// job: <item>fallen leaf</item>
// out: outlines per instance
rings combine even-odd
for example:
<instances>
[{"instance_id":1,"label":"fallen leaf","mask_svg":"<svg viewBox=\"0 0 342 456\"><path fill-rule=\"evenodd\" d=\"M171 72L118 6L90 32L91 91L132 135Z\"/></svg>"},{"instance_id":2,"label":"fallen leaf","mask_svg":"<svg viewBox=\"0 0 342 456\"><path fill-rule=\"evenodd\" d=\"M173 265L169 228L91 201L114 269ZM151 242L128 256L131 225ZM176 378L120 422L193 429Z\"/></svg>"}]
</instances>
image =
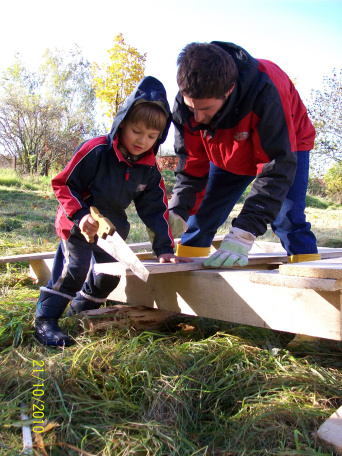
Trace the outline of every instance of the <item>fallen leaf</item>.
<instances>
[{"instance_id":1,"label":"fallen leaf","mask_svg":"<svg viewBox=\"0 0 342 456\"><path fill-rule=\"evenodd\" d=\"M35 433L35 437L34 438L35 442L35 446L37 446L41 451L44 456L48 456L48 453L46 452L44 443L42 435L39 433Z\"/></svg>"},{"instance_id":2,"label":"fallen leaf","mask_svg":"<svg viewBox=\"0 0 342 456\"><path fill-rule=\"evenodd\" d=\"M181 327L182 331L185 332L191 332L195 330L195 327L187 324L185 323L181 323L177 326Z\"/></svg>"}]
</instances>

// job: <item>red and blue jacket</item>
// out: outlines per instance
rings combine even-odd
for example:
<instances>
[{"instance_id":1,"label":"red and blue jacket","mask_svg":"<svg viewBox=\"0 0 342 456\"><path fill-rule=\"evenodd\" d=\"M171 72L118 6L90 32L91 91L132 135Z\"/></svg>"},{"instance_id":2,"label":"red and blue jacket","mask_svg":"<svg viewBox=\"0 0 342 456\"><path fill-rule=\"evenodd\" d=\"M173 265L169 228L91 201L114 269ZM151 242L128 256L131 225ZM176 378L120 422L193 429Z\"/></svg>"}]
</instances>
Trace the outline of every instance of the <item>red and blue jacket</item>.
<instances>
[{"instance_id":1,"label":"red and blue jacket","mask_svg":"<svg viewBox=\"0 0 342 456\"><path fill-rule=\"evenodd\" d=\"M238 68L238 78L232 93L223 107L214 117L210 125L197 123L186 105L180 92L176 97L173 114L173 120L175 127L175 150L180 159L175 172L177 178L169 208L186 220L191 215L196 213L204 197L208 178L210 162L222 169L241 176L256 176L239 216L233 221L233 225L257 236L264 234L268 224L274 221L293 181L296 170L296 152L312 150L314 144L315 130L308 117L306 109L289 77L276 65L269 61L252 58L243 48L231 43L213 42L232 56Z\"/></svg>"},{"instance_id":2,"label":"red and blue jacket","mask_svg":"<svg viewBox=\"0 0 342 456\"><path fill-rule=\"evenodd\" d=\"M55 223L58 236L71 242L80 243L86 247L97 249L94 245L88 243L81 233L78 224L84 216L90 213L90 206L95 206L103 216L108 218L115 226L117 231L123 239L127 238L130 226L126 213L129 204L133 201L139 216L145 225L155 233L153 244L153 249L157 256L166 253L173 253L174 242L168 222L169 217L167 199L164 183L155 158L160 144L165 141L171 120L171 115L164 87L158 80L152 77L144 77L116 115L109 135L92 138L77 148L71 160L62 172L52 179L52 186L59 203ZM169 115L167 125L154 146L143 158L136 162L132 163L127 162L118 148L118 139L117 134L118 128L129 110L137 100L161 103Z\"/></svg>"}]
</instances>

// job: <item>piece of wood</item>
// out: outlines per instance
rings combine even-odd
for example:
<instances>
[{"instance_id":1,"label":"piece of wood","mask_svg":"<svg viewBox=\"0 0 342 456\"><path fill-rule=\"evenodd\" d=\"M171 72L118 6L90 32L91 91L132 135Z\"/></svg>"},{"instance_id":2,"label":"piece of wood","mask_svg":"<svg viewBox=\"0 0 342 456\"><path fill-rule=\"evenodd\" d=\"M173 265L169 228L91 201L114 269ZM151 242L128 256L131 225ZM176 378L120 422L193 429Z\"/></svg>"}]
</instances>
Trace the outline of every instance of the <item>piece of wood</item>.
<instances>
[{"instance_id":1,"label":"piece of wood","mask_svg":"<svg viewBox=\"0 0 342 456\"><path fill-rule=\"evenodd\" d=\"M176 318L183 317L182 314L170 311L157 309L141 305L126 305L118 304L118 305L92 310L84 311L77 315L77 319L79 320L81 325L91 332L107 329L112 326L127 327L131 327L142 330L153 330L165 328L169 325L174 323Z\"/></svg>"},{"instance_id":2,"label":"piece of wood","mask_svg":"<svg viewBox=\"0 0 342 456\"><path fill-rule=\"evenodd\" d=\"M295 348L297 348L301 346L311 344L309 345L315 344L319 344L321 340L321 338L299 334L298 334L285 346L290 349Z\"/></svg>"},{"instance_id":3,"label":"piece of wood","mask_svg":"<svg viewBox=\"0 0 342 456\"><path fill-rule=\"evenodd\" d=\"M187 315L193 315L236 323L262 327L298 334L304 334L334 340L342 340L341 323L341 310L342 304L340 291L317 291L310 289L279 287L268 285L253 283L249 280L250 270L242 268L241 269L184 271L173 274L150 274L148 282L144 283L134 276L122 276L118 287L109 295L109 299L183 313Z\"/></svg>"},{"instance_id":4,"label":"piece of wood","mask_svg":"<svg viewBox=\"0 0 342 456\"><path fill-rule=\"evenodd\" d=\"M342 405L328 420L321 425L317 432L317 436L327 445L332 446L337 455L342 455Z\"/></svg>"},{"instance_id":5,"label":"piece of wood","mask_svg":"<svg viewBox=\"0 0 342 456\"><path fill-rule=\"evenodd\" d=\"M31 279L33 280L35 284L46 284L51 277L51 273L54 260L54 258L50 258L46 259L31 259L29 264L30 274Z\"/></svg>"},{"instance_id":6,"label":"piece of wood","mask_svg":"<svg viewBox=\"0 0 342 456\"><path fill-rule=\"evenodd\" d=\"M142 260L143 264L146 268L150 274L161 274L204 269L203 262L205 258L194 258L194 261L190 263L159 263L158 259L152 260ZM132 271L121 263L117 262L118 263L107 263L95 264L94 267L95 272L100 273L105 273L111 275L125 275L129 276L132 275Z\"/></svg>"},{"instance_id":7,"label":"piece of wood","mask_svg":"<svg viewBox=\"0 0 342 456\"><path fill-rule=\"evenodd\" d=\"M207 269L213 270L211 268L207 268L202 264L207 257L199 257L193 258L193 262L187 263L159 263L158 260L146 260L142 262L150 274L156 275L154 274L178 273L184 271L191 271ZM249 264L244 268L250 268L251 266L277 263L286 260L286 255L282 253L277 254L273 253L257 253L249 255ZM125 275L129 276L133 273L126 267L120 263L102 263L100 264L95 264L94 267L95 272L100 273L105 273L111 275ZM245 269L238 266L228 269Z\"/></svg>"},{"instance_id":8,"label":"piece of wood","mask_svg":"<svg viewBox=\"0 0 342 456\"><path fill-rule=\"evenodd\" d=\"M41 259L54 258L55 254L55 252L38 252L40 253L23 254L17 255L13 255L0 257L0 264L4 263L8 263L19 262L37 260Z\"/></svg>"},{"instance_id":9,"label":"piece of wood","mask_svg":"<svg viewBox=\"0 0 342 456\"><path fill-rule=\"evenodd\" d=\"M273 271L252 271L249 276L250 281L254 283L291 288L295 288L310 289L318 291L337 291L342 289L342 280L330 279L313 278L309 277L303 277L283 275L279 273L279 270L275 270Z\"/></svg>"},{"instance_id":10,"label":"piece of wood","mask_svg":"<svg viewBox=\"0 0 342 456\"><path fill-rule=\"evenodd\" d=\"M154 274L177 273L183 271L191 271L209 269L202 265L206 257L193 258L193 262L189 263L180 263L176 264L172 263L159 263L158 260L150 260L142 261L144 265L150 274ZM249 262L247 266L243 268L237 266L230 268L224 268L225 270L240 269L246 269L260 265L282 263L286 263L287 259L287 255L285 251L283 252L255 253L250 253L248 257ZM105 273L111 275L132 275L132 272L126 267L120 263L104 263L100 264L95 264L94 270L99 273ZM331 249L332 250L322 251L321 255L324 257L331 257L342 254L342 249ZM319 263L317 260L316 262L299 263L295 264L297 265Z\"/></svg>"},{"instance_id":11,"label":"piece of wood","mask_svg":"<svg viewBox=\"0 0 342 456\"><path fill-rule=\"evenodd\" d=\"M323 260L290 264L283 265L279 267L280 274L288 276L309 277L314 278L331 279L342 280L342 257L338 258L334 258Z\"/></svg>"}]
</instances>

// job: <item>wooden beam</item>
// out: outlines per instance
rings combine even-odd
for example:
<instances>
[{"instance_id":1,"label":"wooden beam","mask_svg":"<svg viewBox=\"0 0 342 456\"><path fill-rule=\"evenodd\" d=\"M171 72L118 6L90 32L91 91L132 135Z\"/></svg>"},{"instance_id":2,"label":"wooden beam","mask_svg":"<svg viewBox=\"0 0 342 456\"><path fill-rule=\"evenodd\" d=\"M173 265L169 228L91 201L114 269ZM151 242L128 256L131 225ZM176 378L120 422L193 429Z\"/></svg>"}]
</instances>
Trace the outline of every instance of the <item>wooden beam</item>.
<instances>
[{"instance_id":1,"label":"wooden beam","mask_svg":"<svg viewBox=\"0 0 342 456\"><path fill-rule=\"evenodd\" d=\"M324 443L328 445L333 447L337 455L342 455L342 405L327 421L322 424L318 430L317 435Z\"/></svg>"},{"instance_id":2,"label":"wooden beam","mask_svg":"<svg viewBox=\"0 0 342 456\"><path fill-rule=\"evenodd\" d=\"M21 262L26 261L38 260L43 259L54 258L55 254L55 252L38 252L40 253L21 254L17 255L13 255L0 257L0 264L5 263Z\"/></svg>"},{"instance_id":3,"label":"wooden beam","mask_svg":"<svg viewBox=\"0 0 342 456\"><path fill-rule=\"evenodd\" d=\"M279 267L280 274L287 276L293 276L306 277L326 279L331 279L342 280L342 257L338 258L332 258L324 260L315 261L290 264L283 265Z\"/></svg>"},{"instance_id":4,"label":"wooden beam","mask_svg":"<svg viewBox=\"0 0 342 456\"><path fill-rule=\"evenodd\" d=\"M30 276L36 284L46 284L49 280L51 278L51 274L54 258L48 258L46 259L31 259L29 265L30 272Z\"/></svg>"},{"instance_id":5,"label":"wooden beam","mask_svg":"<svg viewBox=\"0 0 342 456\"><path fill-rule=\"evenodd\" d=\"M342 289L342 280L330 279L313 278L309 277L303 277L283 275L279 273L279 270L275 270L273 271L259 271L251 272L249 278L251 282L256 283L268 285L286 287L291 288L310 289L318 291L337 291Z\"/></svg>"},{"instance_id":6,"label":"wooden beam","mask_svg":"<svg viewBox=\"0 0 342 456\"><path fill-rule=\"evenodd\" d=\"M243 268L226 270L201 270L151 275L146 284L134 276L123 276L117 288L110 294L109 299L139 305L145 305L150 307L237 323L263 327L288 332L336 340L342 340L341 324L341 291L317 291L310 289L279 287L251 282L249 276L251 271Z\"/></svg>"}]
</instances>

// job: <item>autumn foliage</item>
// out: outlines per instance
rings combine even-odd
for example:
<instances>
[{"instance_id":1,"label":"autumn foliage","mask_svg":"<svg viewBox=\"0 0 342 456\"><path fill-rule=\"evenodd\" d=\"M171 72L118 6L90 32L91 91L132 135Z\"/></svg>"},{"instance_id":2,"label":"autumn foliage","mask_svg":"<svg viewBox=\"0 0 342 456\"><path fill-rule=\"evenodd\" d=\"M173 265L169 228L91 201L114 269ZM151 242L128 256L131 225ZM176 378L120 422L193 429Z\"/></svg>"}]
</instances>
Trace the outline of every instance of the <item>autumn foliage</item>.
<instances>
[{"instance_id":1,"label":"autumn foliage","mask_svg":"<svg viewBox=\"0 0 342 456\"><path fill-rule=\"evenodd\" d=\"M137 49L125 43L123 36L120 32L114 39L114 44L113 48L107 51L108 55L108 60L101 65L94 63L92 65L93 85L96 95L105 111L106 116L112 120L126 99L131 93L144 75L145 68L146 54L140 54Z\"/></svg>"},{"instance_id":2,"label":"autumn foliage","mask_svg":"<svg viewBox=\"0 0 342 456\"><path fill-rule=\"evenodd\" d=\"M161 171L165 170L169 170L174 171L178 163L179 158L175 155L169 155L167 156L157 157L157 160L158 166Z\"/></svg>"}]
</instances>

